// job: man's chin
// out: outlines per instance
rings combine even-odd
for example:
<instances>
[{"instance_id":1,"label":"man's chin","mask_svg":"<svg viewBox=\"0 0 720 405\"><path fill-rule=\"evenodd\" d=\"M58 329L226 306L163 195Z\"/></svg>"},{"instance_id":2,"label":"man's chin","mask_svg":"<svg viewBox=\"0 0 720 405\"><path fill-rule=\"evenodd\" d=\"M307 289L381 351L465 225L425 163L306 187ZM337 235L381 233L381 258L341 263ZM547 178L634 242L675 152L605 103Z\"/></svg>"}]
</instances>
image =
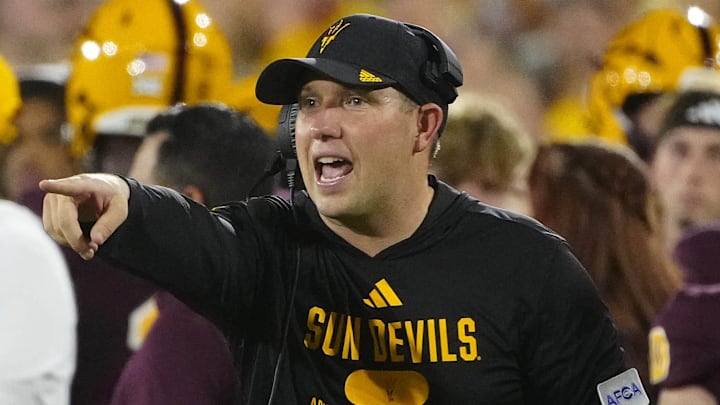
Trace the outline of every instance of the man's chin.
<instances>
[{"instance_id":1,"label":"man's chin","mask_svg":"<svg viewBox=\"0 0 720 405\"><path fill-rule=\"evenodd\" d=\"M313 199L319 214L324 217L330 219L337 219L343 216L346 210L342 206L337 199L324 197Z\"/></svg>"},{"instance_id":2,"label":"man's chin","mask_svg":"<svg viewBox=\"0 0 720 405\"><path fill-rule=\"evenodd\" d=\"M678 219L677 223L679 228L684 231L695 226L698 222L697 220L689 217L682 217Z\"/></svg>"},{"instance_id":3,"label":"man's chin","mask_svg":"<svg viewBox=\"0 0 720 405\"><path fill-rule=\"evenodd\" d=\"M711 215L701 216L696 215L690 216L681 217L677 222L681 230L686 230L707 224L713 222L720 221L720 216L709 216Z\"/></svg>"}]
</instances>

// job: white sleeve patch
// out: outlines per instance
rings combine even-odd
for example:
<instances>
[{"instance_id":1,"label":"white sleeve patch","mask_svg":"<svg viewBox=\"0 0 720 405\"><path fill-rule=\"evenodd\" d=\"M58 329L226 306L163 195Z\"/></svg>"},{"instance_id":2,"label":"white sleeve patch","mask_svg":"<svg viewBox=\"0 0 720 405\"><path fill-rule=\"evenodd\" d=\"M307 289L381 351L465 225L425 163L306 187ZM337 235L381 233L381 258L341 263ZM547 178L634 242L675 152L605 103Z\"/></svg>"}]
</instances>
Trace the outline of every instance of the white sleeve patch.
<instances>
[{"instance_id":1,"label":"white sleeve patch","mask_svg":"<svg viewBox=\"0 0 720 405\"><path fill-rule=\"evenodd\" d=\"M601 404L606 405L648 405L650 402L641 380L635 368L631 368L597 385L597 389Z\"/></svg>"}]
</instances>

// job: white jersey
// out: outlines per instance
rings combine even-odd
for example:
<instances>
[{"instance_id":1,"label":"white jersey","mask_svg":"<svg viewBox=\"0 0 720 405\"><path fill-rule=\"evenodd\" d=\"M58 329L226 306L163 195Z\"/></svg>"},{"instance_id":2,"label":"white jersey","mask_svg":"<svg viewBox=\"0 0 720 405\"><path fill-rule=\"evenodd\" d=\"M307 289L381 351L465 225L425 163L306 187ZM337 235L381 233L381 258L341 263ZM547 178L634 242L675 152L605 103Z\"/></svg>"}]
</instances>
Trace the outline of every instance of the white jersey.
<instances>
[{"instance_id":1,"label":"white jersey","mask_svg":"<svg viewBox=\"0 0 720 405\"><path fill-rule=\"evenodd\" d=\"M29 210L12 202L0 200L0 404L69 405L69 391L75 367L76 357L76 328L77 318L75 300L68 268L59 248L44 231L40 219Z\"/></svg>"}]
</instances>

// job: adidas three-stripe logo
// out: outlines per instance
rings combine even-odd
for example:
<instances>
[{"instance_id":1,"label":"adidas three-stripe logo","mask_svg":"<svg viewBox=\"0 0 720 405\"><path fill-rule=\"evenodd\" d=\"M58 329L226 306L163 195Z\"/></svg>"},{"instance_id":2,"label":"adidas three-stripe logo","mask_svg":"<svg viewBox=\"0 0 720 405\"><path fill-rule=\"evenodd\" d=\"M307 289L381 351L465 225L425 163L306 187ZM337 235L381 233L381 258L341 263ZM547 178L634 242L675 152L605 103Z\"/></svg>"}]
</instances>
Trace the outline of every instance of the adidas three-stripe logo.
<instances>
[{"instance_id":1,"label":"adidas three-stripe logo","mask_svg":"<svg viewBox=\"0 0 720 405\"><path fill-rule=\"evenodd\" d=\"M394 307L403 306L402 302L386 280L384 278L375 283L375 288L372 289L369 294L369 298L364 298L363 301L367 306L374 308Z\"/></svg>"},{"instance_id":2,"label":"adidas three-stripe logo","mask_svg":"<svg viewBox=\"0 0 720 405\"><path fill-rule=\"evenodd\" d=\"M364 69L360 70L358 78L360 82L368 83L366 82L378 83L383 82L381 78Z\"/></svg>"}]
</instances>

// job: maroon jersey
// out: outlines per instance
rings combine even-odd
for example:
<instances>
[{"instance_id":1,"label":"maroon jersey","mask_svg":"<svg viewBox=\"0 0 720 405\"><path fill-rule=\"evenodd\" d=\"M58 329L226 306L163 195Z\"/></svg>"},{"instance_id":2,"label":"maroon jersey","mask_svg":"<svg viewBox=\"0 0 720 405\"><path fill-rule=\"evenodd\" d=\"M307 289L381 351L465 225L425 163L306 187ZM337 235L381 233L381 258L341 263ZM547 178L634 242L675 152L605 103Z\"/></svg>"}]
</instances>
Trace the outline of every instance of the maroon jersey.
<instances>
[{"instance_id":1,"label":"maroon jersey","mask_svg":"<svg viewBox=\"0 0 720 405\"><path fill-rule=\"evenodd\" d=\"M237 380L232 355L223 335L212 323L199 315L166 291L155 295L159 314L140 350L133 355L125 367L113 397L112 405L150 405L159 404L192 405L196 404L215 405L232 404Z\"/></svg>"},{"instance_id":2,"label":"maroon jersey","mask_svg":"<svg viewBox=\"0 0 720 405\"><path fill-rule=\"evenodd\" d=\"M659 315L653 328L650 333L651 373L651 384L657 384L661 388L670 388L688 385L699 385L711 392L720 401L720 328L717 323L717 315L720 311L720 222L689 233L679 242L674 253L677 260L684 272L685 284Z\"/></svg>"}]
</instances>

